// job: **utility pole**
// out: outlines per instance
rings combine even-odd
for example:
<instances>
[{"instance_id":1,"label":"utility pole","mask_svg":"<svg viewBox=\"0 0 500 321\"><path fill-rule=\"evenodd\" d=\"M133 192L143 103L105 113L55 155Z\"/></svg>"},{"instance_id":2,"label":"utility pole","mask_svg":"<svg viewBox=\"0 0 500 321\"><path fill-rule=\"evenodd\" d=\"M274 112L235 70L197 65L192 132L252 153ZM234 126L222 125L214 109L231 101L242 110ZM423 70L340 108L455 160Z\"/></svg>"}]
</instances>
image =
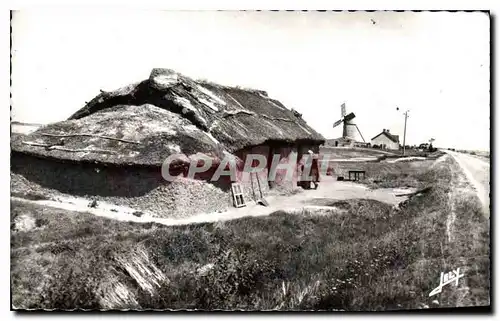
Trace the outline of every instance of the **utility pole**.
<instances>
[{"instance_id":1,"label":"utility pole","mask_svg":"<svg viewBox=\"0 0 500 321\"><path fill-rule=\"evenodd\" d=\"M408 114L409 110L406 110L404 113L405 119L404 128L403 145L403 155L405 155L405 149L406 143L405 145L406 139L406 129ZM396 110L399 111L399 107L396 106Z\"/></svg>"},{"instance_id":2,"label":"utility pole","mask_svg":"<svg viewBox=\"0 0 500 321\"><path fill-rule=\"evenodd\" d=\"M406 131L406 127L408 115L408 111L410 110L408 110L404 112L405 118L404 130L403 145L403 157L405 154L405 145Z\"/></svg>"}]
</instances>

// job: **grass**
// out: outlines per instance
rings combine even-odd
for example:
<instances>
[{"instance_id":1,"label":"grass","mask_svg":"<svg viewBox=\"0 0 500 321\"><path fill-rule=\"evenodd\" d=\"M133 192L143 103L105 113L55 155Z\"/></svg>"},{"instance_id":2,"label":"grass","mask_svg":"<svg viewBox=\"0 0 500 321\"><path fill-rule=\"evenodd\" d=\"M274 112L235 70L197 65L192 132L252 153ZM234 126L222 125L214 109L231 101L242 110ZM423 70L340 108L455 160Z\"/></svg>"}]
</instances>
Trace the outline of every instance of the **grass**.
<instances>
[{"instance_id":1,"label":"grass","mask_svg":"<svg viewBox=\"0 0 500 321\"><path fill-rule=\"evenodd\" d=\"M331 158L341 158L345 159L363 157L391 158L396 158L403 157L402 150L388 150L372 148L366 148L354 147L350 148L346 147L342 147L322 146L320 149L320 153L325 154L329 154ZM438 152L421 151L417 149L405 149L405 157L410 157L414 156L425 157L436 155L440 156L444 152L436 151Z\"/></svg>"},{"instance_id":2,"label":"grass","mask_svg":"<svg viewBox=\"0 0 500 321\"><path fill-rule=\"evenodd\" d=\"M475 150L459 150L451 149L453 150L462 153L464 153L489 159L490 157L490 153L489 151Z\"/></svg>"},{"instance_id":3,"label":"grass","mask_svg":"<svg viewBox=\"0 0 500 321\"><path fill-rule=\"evenodd\" d=\"M319 149L321 154L329 154L331 158L344 158L349 159L347 158L370 157L379 157L385 155L397 155L399 152L385 151L387 150L382 151L377 149L365 148L350 148L344 147L338 148L340 147L323 146Z\"/></svg>"},{"instance_id":4,"label":"grass","mask_svg":"<svg viewBox=\"0 0 500 321\"><path fill-rule=\"evenodd\" d=\"M372 188L381 188L412 187L419 188L431 183L433 183L431 177L429 177L429 168L433 162L431 161L418 161L414 162L399 162L395 163L381 162L330 162L331 170L334 176L342 176L348 180L348 170L364 170L366 173L365 179L359 182L365 184Z\"/></svg>"},{"instance_id":5,"label":"grass","mask_svg":"<svg viewBox=\"0 0 500 321\"><path fill-rule=\"evenodd\" d=\"M405 187L422 188L434 183L435 176L432 175L436 172L429 169L434 164L434 160L443 155L442 151L428 155L428 159L421 161L396 162L392 163L384 161L358 162L344 162L340 161L330 162L327 174L335 176L342 176L348 180L348 170L363 170L366 172L365 179L358 182L373 188L390 188Z\"/></svg>"},{"instance_id":6,"label":"grass","mask_svg":"<svg viewBox=\"0 0 500 321\"><path fill-rule=\"evenodd\" d=\"M117 222L85 214L70 213L12 202L13 215L30 215L41 222L38 227L28 232L12 231L11 275L13 304L19 308L87 308L195 309L296 310L378 310L418 308L424 304L432 306L432 300L438 299L439 306L482 305L489 303L489 226L475 199L464 197L450 203L449 197L456 164L448 159L420 174L422 179L434 182L434 188L424 196L412 198L401 210L373 200L350 200L328 204L347 211L332 215L295 215L279 212L266 217L249 217L232 221L172 227ZM435 297L429 298L428 293L436 287L440 272L459 267L465 268L468 291L462 283L457 290L451 284ZM453 209L455 216L453 241L448 240L446 223Z\"/></svg>"}]
</instances>

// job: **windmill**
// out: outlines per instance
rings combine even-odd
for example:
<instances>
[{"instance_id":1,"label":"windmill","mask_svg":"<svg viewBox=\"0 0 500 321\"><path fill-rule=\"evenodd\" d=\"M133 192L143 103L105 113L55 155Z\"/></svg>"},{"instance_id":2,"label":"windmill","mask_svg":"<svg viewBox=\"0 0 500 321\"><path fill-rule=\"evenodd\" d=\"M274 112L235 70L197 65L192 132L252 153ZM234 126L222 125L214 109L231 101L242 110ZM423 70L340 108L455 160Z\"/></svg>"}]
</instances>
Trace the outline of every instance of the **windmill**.
<instances>
[{"instance_id":1,"label":"windmill","mask_svg":"<svg viewBox=\"0 0 500 321\"><path fill-rule=\"evenodd\" d=\"M342 123L343 123L343 131L342 138L346 140L349 140L356 141L357 132L359 134L363 140L363 142L365 142L364 138L356 124L354 123L353 119L355 118L355 114L353 113L346 114L346 107L344 102L341 106L341 119L340 119L333 124L333 129Z\"/></svg>"}]
</instances>

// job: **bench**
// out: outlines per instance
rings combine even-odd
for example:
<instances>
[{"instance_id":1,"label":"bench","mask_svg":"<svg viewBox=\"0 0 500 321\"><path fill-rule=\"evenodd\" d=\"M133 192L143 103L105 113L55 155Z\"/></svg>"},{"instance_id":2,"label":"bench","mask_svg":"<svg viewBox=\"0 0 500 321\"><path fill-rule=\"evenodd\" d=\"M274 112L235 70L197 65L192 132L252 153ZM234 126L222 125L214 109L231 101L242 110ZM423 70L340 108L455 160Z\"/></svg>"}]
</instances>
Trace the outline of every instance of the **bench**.
<instances>
[{"instance_id":1,"label":"bench","mask_svg":"<svg viewBox=\"0 0 500 321\"><path fill-rule=\"evenodd\" d=\"M356 181L360 180L360 175L362 174L364 180L365 178L365 171L361 170L352 170L348 171L348 173L350 182L351 180ZM351 179L351 175L353 175L354 179Z\"/></svg>"}]
</instances>

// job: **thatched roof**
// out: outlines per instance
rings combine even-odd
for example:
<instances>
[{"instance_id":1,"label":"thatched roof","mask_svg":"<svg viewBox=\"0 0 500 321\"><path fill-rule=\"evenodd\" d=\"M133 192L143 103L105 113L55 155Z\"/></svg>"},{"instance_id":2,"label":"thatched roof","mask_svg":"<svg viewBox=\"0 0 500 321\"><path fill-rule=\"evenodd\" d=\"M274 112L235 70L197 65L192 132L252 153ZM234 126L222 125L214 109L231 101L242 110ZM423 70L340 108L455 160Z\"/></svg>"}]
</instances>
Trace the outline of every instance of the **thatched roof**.
<instances>
[{"instance_id":1,"label":"thatched roof","mask_svg":"<svg viewBox=\"0 0 500 321\"><path fill-rule=\"evenodd\" d=\"M324 138L310 127L306 123L297 113L284 107L279 101L269 98L265 92L261 91L227 87L205 82L196 81L168 69L154 69L147 80L110 92L103 92L65 121L46 126L26 136L24 143L18 140L12 140L12 150L47 157L108 163L158 165L169 155L180 152L189 155L199 152L212 155L221 155L222 151L232 152L251 146L259 145L268 141L324 143ZM63 135L64 145L50 149L37 145L57 144ZM44 134L55 134L60 136L55 137Z\"/></svg>"},{"instance_id":2,"label":"thatched roof","mask_svg":"<svg viewBox=\"0 0 500 321\"><path fill-rule=\"evenodd\" d=\"M37 131L29 135L24 135L24 141L17 139L13 142L13 149L27 153L44 157L104 163L149 165L160 165L168 156L178 153L191 155L202 152L211 156L221 156L221 151L218 142L212 137L195 126L188 120L179 115L152 105L147 104L139 106L118 106L102 110L81 118L55 123L44 127L42 131ZM50 149L40 145L54 145ZM59 146L62 137L65 141ZM54 134L58 136L45 136Z\"/></svg>"}]
</instances>

